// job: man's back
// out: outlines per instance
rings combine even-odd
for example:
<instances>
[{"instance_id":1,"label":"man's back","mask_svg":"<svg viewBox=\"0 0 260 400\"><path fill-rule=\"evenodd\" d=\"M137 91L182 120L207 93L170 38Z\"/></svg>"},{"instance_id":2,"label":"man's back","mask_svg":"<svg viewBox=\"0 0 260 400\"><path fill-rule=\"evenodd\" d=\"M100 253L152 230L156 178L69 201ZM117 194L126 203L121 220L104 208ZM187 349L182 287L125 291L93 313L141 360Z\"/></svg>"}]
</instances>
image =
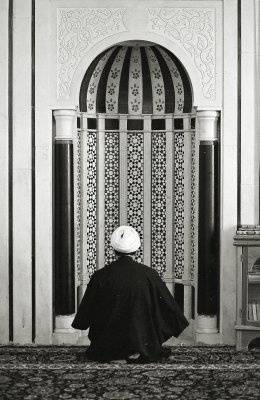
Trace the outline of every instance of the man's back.
<instances>
[{"instance_id":1,"label":"man's back","mask_svg":"<svg viewBox=\"0 0 260 400\"><path fill-rule=\"evenodd\" d=\"M178 336L188 324L169 291L155 270L132 260L130 256L123 256L116 261L95 272L91 279L72 326L78 329L87 329L90 325L89 337L91 341L90 351L99 358L106 358L110 359L124 357L134 352L138 352L148 358L152 355L161 351L161 345L172 336Z\"/></svg>"}]
</instances>

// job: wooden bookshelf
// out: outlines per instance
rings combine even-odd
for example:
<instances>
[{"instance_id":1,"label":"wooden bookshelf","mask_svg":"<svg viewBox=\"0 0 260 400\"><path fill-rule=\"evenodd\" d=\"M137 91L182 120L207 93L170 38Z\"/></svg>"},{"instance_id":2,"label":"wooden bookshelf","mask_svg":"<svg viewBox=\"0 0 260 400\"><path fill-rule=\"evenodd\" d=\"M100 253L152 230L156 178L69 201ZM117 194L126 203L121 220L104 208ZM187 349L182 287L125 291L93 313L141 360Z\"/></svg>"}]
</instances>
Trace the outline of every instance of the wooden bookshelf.
<instances>
[{"instance_id":1,"label":"wooden bookshelf","mask_svg":"<svg viewBox=\"0 0 260 400\"><path fill-rule=\"evenodd\" d=\"M237 349L242 350L248 349L248 346L251 341L256 338L260 338L260 225L244 225L238 229L234 238L234 244L237 249L237 319L235 328L237 337Z\"/></svg>"}]
</instances>

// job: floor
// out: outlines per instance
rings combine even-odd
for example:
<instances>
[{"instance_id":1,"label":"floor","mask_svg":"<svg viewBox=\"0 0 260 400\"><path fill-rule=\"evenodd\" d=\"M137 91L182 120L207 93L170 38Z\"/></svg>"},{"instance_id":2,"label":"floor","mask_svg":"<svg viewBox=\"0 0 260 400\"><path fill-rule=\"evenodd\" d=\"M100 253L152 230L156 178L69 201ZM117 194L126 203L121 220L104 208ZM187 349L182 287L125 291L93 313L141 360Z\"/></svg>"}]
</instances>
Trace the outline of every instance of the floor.
<instances>
[{"instance_id":1,"label":"floor","mask_svg":"<svg viewBox=\"0 0 260 400\"><path fill-rule=\"evenodd\" d=\"M0 399L121 399L189 399L216 399L220 400L239 399L260 399L260 360L253 352L237 352L234 347L222 346L213 347L203 346L199 347L183 346L171 347L171 354L167 362L159 364L150 364L132 365L118 362L114 363L105 363L87 362L84 356L85 347L67 346L0 346Z\"/></svg>"}]
</instances>

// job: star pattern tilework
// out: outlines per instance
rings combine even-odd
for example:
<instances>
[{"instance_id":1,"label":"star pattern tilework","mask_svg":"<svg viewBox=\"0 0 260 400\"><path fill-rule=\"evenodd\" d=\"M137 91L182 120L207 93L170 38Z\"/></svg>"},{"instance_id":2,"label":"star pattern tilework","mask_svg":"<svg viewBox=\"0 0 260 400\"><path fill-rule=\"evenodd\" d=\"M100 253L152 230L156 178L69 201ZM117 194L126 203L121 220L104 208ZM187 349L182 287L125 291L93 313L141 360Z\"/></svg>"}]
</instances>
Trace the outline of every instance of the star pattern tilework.
<instances>
[{"instance_id":1,"label":"star pattern tilework","mask_svg":"<svg viewBox=\"0 0 260 400\"><path fill-rule=\"evenodd\" d=\"M166 132L153 132L152 137L152 266L160 275L162 277L166 269Z\"/></svg>"},{"instance_id":2,"label":"star pattern tilework","mask_svg":"<svg viewBox=\"0 0 260 400\"><path fill-rule=\"evenodd\" d=\"M143 138L143 133L129 133L127 139L127 223L135 228L139 234L141 242L141 246L138 252L137 262L143 262L143 208L143 183L144 178L143 173L143 151L144 147Z\"/></svg>"},{"instance_id":3,"label":"star pattern tilework","mask_svg":"<svg viewBox=\"0 0 260 400\"><path fill-rule=\"evenodd\" d=\"M110 244L110 239L113 232L119 225L119 134L115 132L105 132L105 180L104 184L105 186L105 264L111 263L115 259L114 252Z\"/></svg>"}]
</instances>

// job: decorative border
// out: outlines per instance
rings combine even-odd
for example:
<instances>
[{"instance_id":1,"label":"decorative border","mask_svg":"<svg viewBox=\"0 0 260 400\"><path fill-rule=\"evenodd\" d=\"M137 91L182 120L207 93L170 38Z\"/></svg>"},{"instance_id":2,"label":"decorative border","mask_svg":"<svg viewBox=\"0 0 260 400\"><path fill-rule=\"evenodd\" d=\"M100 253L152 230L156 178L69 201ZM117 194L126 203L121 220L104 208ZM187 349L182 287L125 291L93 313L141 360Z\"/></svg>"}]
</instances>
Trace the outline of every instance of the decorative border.
<instances>
[{"instance_id":1,"label":"decorative border","mask_svg":"<svg viewBox=\"0 0 260 400\"><path fill-rule=\"evenodd\" d=\"M105 219L104 223L105 227L105 239L104 246L105 260L105 264L108 264L115 260L115 255L113 250L110 244L110 239L113 232L119 225L119 132L105 132L105 172L104 180L105 194Z\"/></svg>"},{"instance_id":2,"label":"decorative border","mask_svg":"<svg viewBox=\"0 0 260 400\"><path fill-rule=\"evenodd\" d=\"M83 280L85 280L86 271L88 271L89 278L94 273L96 269L97 255L96 251L97 245L97 132L95 131L87 130L84 134L85 136L83 140L85 141L82 157L83 159L82 173L85 172L88 184L88 190L85 190L84 197L84 207L86 207L85 211L83 215L85 227L83 232L84 238L84 245L86 253L86 256L84 260L84 265L82 265Z\"/></svg>"},{"instance_id":3,"label":"decorative border","mask_svg":"<svg viewBox=\"0 0 260 400\"><path fill-rule=\"evenodd\" d=\"M194 276L196 271L196 226L197 218L196 205L197 198L196 193L197 189L196 180L196 172L197 174L196 165L196 157L198 156L196 153L196 142L195 129L194 132L191 132L191 204L190 202L191 210L191 251L191 256L190 269L191 279L194 280Z\"/></svg>"},{"instance_id":4,"label":"decorative border","mask_svg":"<svg viewBox=\"0 0 260 400\"><path fill-rule=\"evenodd\" d=\"M129 132L127 136L127 223L136 229L140 236L141 246L138 252L138 257L136 261L141 263L143 262L144 218L144 169L144 137L143 132Z\"/></svg>"},{"instance_id":5,"label":"decorative border","mask_svg":"<svg viewBox=\"0 0 260 400\"><path fill-rule=\"evenodd\" d=\"M82 193L81 188L81 172L82 174L81 167L82 160L81 153L81 145L82 147L81 138L81 130L78 130L76 137L76 265L77 277L78 283L83 283L84 279L81 268L81 216L82 218L81 211L82 207L81 200Z\"/></svg>"},{"instance_id":6,"label":"decorative border","mask_svg":"<svg viewBox=\"0 0 260 400\"><path fill-rule=\"evenodd\" d=\"M166 221L167 217L166 212L166 184L167 186L166 177L166 132L153 132L152 135L152 202L151 222L152 240L151 259L152 257L152 267L157 270L157 271L162 278L166 270Z\"/></svg>"},{"instance_id":7,"label":"decorative border","mask_svg":"<svg viewBox=\"0 0 260 400\"><path fill-rule=\"evenodd\" d=\"M174 198L173 205L173 216L174 232L173 237L174 259L174 279L182 279L184 271L184 239L185 235L184 228L184 198L185 194L184 179L184 159L185 155L184 140L184 131L180 132L174 132L174 150L173 148L174 155L174 168L173 185L174 189L173 198Z\"/></svg>"},{"instance_id":8,"label":"decorative border","mask_svg":"<svg viewBox=\"0 0 260 400\"><path fill-rule=\"evenodd\" d=\"M155 32L170 38L170 39L183 47L185 51L192 60L194 65L199 73L203 95L206 99L215 100L215 89L216 85L215 74L216 55L215 52L216 48L215 21L215 8L148 8L149 18L149 24L146 30L151 32Z\"/></svg>"},{"instance_id":9,"label":"decorative border","mask_svg":"<svg viewBox=\"0 0 260 400\"><path fill-rule=\"evenodd\" d=\"M58 8L57 11L57 98L69 98L72 78L76 69L86 52L96 44L112 34L128 31L123 22L123 16L126 10L125 8Z\"/></svg>"}]
</instances>

